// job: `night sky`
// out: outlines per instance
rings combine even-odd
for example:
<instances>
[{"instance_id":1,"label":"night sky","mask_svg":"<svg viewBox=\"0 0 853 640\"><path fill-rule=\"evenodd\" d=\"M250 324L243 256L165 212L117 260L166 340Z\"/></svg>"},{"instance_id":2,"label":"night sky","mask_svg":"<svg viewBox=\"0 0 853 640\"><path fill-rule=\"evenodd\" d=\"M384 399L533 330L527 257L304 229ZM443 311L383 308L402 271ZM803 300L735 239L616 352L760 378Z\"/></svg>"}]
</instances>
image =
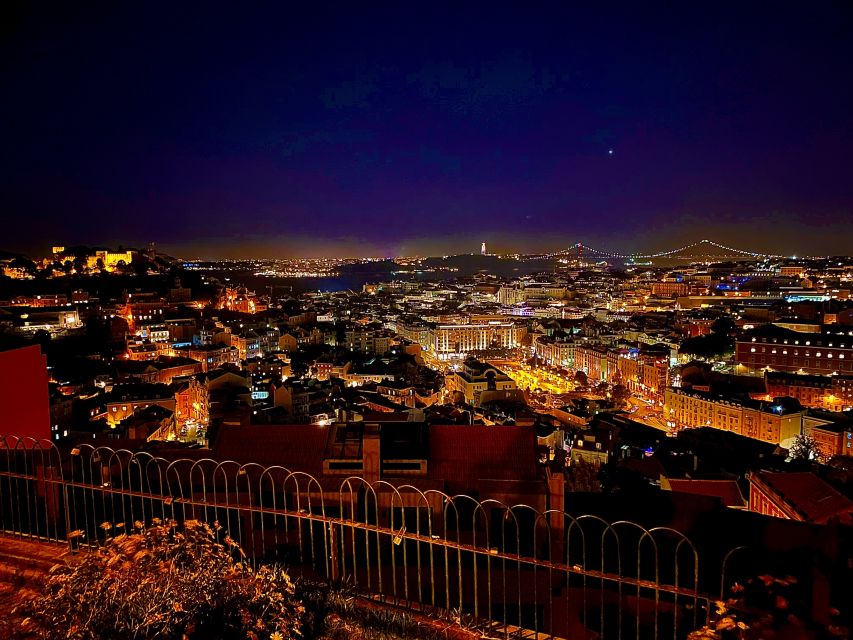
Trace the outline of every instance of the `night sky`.
<instances>
[{"instance_id":1,"label":"night sky","mask_svg":"<svg viewBox=\"0 0 853 640\"><path fill-rule=\"evenodd\" d=\"M709 238L744 248L786 253L853 252L853 9L851 3L680 2L667 4L412 2L128 3L5 3L0 16L0 107L3 127L0 204L6 225L0 249L43 253L53 244L143 245L151 241L183 257L446 254L478 251L481 240L497 251L547 251L579 240L609 249L652 250Z\"/></svg>"}]
</instances>

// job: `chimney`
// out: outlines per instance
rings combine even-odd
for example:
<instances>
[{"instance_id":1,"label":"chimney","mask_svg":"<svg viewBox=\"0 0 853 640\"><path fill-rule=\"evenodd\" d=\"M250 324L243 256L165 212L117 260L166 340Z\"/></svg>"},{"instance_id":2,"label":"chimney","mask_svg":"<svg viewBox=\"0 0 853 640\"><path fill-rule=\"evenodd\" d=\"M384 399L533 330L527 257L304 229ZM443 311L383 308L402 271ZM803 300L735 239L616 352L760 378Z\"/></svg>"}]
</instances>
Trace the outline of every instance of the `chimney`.
<instances>
[{"instance_id":1,"label":"chimney","mask_svg":"<svg viewBox=\"0 0 853 640\"><path fill-rule=\"evenodd\" d=\"M366 481L371 483L380 479L380 426L377 424L368 424L364 426L362 445L363 463L363 476Z\"/></svg>"}]
</instances>

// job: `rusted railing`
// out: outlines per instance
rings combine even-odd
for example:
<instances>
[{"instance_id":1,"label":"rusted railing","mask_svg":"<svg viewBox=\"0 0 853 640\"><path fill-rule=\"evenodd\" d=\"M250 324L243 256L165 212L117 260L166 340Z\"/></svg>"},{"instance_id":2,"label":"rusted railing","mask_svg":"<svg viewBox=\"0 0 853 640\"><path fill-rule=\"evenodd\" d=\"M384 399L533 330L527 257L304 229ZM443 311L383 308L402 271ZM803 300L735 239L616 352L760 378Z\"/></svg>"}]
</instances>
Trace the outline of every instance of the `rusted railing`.
<instances>
[{"instance_id":1,"label":"rusted railing","mask_svg":"<svg viewBox=\"0 0 853 640\"><path fill-rule=\"evenodd\" d=\"M84 546L101 544L109 534L103 523L127 528L156 518L216 522L241 545L251 563L280 562L294 574L335 583L347 581L365 596L440 616L490 625L494 633L567 638L682 638L706 621L710 594L719 584L719 558L706 584L700 582L700 557L694 544L681 533L666 526L648 529L627 521L609 523L595 516L574 517L559 509L540 511L524 504L509 505L494 499L481 499L354 477L332 482L299 471L226 461L159 458L148 453L82 445L63 455L51 443L0 437L0 529L11 534Z\"/></svg>"}]
</instances>

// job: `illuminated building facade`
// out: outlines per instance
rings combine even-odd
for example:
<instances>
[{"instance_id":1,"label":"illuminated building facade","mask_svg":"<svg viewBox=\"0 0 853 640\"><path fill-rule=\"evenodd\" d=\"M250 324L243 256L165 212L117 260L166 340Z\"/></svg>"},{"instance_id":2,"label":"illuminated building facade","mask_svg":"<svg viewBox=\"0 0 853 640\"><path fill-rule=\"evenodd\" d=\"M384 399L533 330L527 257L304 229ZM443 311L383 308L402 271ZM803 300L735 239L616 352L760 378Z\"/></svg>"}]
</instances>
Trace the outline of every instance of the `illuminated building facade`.
<instances>
[{"instance_id":1,"label":"illuminated building facade","mask_svg":"<svg viewBox=\"0 0 853 640\"><path fill-rule=\"evenodd\" d=\"M449 374L446 379L447 390L451 393L457 392L462 394L466 403L476 406L489 399L507 398L508 392L519 392L516 383L506 374L498 368L481 362L470 357L463 364L460 369Z\"/></svg>"},{"instance_id":2,"label":"illuminated building facade","mask_svg":"<svg viewBox=\"0 0 853 640\"><path fill-rule=\"evenodd\" d=\"M175 391L175 416L179 426L188 422L194 423L202 427L206 427L209 420L209 392L206 382L192 377L178 384Z\"/></svg>"},{"instance_id":3,"label":"illuminated building facade","mask_svg":"<svg viewBox=\"0 0 853 640\"><path fill-rule=\"evenodd\" d=\"M95 269L101 266L108 271L112 271L117 267L124 265L129 265L133 262L134 251L114 252L103 250L97 250L94 254L87 256L86 260L88 269Z\"/></svg>"},{"instance_id":4,"label":"illuminated building facade","mask_svg":"<svg viewBox=\"0 0 853 640\"><path fill-rule=\"evenodd\" d=\"M226 287L221 293L219 301L219 308L221 308L248 314L254 314L266 310L267 306L261 303L254 292L249 291L244 287Z\"/></svg>"},{"instance_id":5,"label":"illuminated building facade","mask_svg":"<svg viewBox=\"0 0 853 640\"><path fill-rule=\"evenodd\" d=\"M521 345L527 333L526 327L517 326L513 323L497 322L491 322L483 324L460 324L438 325L431 330L431 348L438 359L445 360L463 358L470 352L476 350L485 350L491 348L517 348Z\"/></svg>"},{"instance_id":6,"label":"illuminated building facade","mask_svg":"<svg viewBox=\"0 0 853 640\"><path fill-rule=\"evenodd\" d=\"M773 473L769 472L753 472L748 475L750 486L749 510L754 512L773 517L823 524L834 517L849 523L853 503L816 475L810 472Z\"/></svg>"},{"instance_id":7,"label":"illuminated building facade","mask_svg":"<svg viewBox=\"0 0 853 640\"><path fill-rule=\"evenodd\" d=\"M836 456L853 456L853 427L848 423L835 423L822 424L813 426L810 433L815 442L815 446L822 460L827 461Z\"/></svg>"},{"instance_id":8,"label":"illuminated building facade","mask_svg":"<svg viewBox=\"0 0 853 640\"><path fill-rule=\"evenodd\" d=\"M794 437L802 433L804 410L792 410L783 405L751 400L741 401L720 397L713 394L677 388L668 388L664 394L664 417L669 425L675 430L692 427L710 427L735 433L747 437L782 446L790 446Z\"/></svg>"},{"instance_id":9,"label":"illuminated building facade","mask_svg":"<svg viewBox=\"0 0 853 640\"><path fill-rule=\"evenodd\" d=\"M547 365L568 368L574 368L576 342L571 339L562 340L554 338L550 336L540 336L536 340L534 345L536 356Z\"/></svg>"},{"instance_id":10,"label":"illuminated building facade","mask_svg":"<svg viewBox=\"0 0 853 640\"><path fill-rule=\"evenodd\" d=\"M131 416L139 409L143 409L153 405L157 405L174 412L175 408L175 398L171 389L165 385L130 384L126 385L116 385L99 412L93 417L105 419L109 427L114 427L124 420Z\"/></svg>"},{"instance_id":11,"label":"illuminated building facade","mask_svg":"<svg viewBox=\"0 0 853 640\"><path fill-rule=\"evenodd\" d=\"M652 295L665 298L671 298L688 295L689 287L687 283L674 281L666 281L662 282L652 283L651 290Z\"/></svg>"},{"instance_id":12,"label":"illuminated building facade","mask_svg":"<svg viewBox=\"0 0 853 640\"><path fill-rule=\"evenodd\" d=\"M796 372L827 375L840 374L853 374L853 331L834 333L802 333L770 325L765 325L740 336L736 344L736 359L740 370L755 373L765 370Z\"/></svg>"},{"instance_id":13,"label":"illuminated building facade","mask_svg":"<svg viewBox=\"0 0 853 640\"><path fill-rule=\"evenodd\" d=\"M205 372L218 368L226 364L238 364L240 360L238 349L228 345L216 344L218 345L207 345L175 347L171 349L171 355L182 356L201 362L202 367L202 371Z\"/></svg>"},{"instance_id":14,"label":"illuminated building facade","mask_svg":"<svg viewBox=\"0 0 853 640\"><path fill-rule=\"evenodd\" d=\"M668 355L629 351L619 354L617 365L620 381L633 393L649 399L662 400L664 392L669 387L669 359Z\"/></svg>"},{"instance_id":15,"label":"illuminated building facade","mask_svg":"<svg viewBox=\"0 0 853 640\"><path fill-rule=\"evenodd\" d=\"M765 371L765 382L767 395L771 398L782 397L791 397L796 399L804 406L832 411L843 411L853 408L853 375L824 376L799 374L787 372Z\"/></svg>"},{"instance_id":16,"label":"illuminated building facade","mask_svg":"<svg viewBox=\"0 0 853 640\"><path fill-rule=\"evenodd\" d=\"M497 293L497 301L503 305L513 305L532 300L562 300L568 297L568 290L565 286L548 283L533 283L529 284L517 283L512 285L500 287Z\"/></svg>"}]
</instances>

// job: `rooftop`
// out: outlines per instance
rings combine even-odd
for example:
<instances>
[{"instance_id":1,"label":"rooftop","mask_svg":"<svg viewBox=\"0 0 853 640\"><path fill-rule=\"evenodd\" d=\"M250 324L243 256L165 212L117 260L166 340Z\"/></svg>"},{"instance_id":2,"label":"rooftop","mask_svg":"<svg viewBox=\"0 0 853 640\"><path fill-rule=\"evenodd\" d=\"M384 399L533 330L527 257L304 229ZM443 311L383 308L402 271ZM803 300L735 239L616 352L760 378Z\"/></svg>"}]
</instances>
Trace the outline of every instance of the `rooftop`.
<instances>
[{"instance_id":1,"label":"rooftop","mask_svg":"<svg viewBox=\"0 0 853 640\"><path fill-rule=\"evenodd\" d=\"M853 503L826 482L812 472L790 472L786 473L766 472L757 472L750 475L751 485L764 486L777 496L790 508L806 521L824 523L834 516L848 516L853 510Z\"/></svg>"}]
</instances>

